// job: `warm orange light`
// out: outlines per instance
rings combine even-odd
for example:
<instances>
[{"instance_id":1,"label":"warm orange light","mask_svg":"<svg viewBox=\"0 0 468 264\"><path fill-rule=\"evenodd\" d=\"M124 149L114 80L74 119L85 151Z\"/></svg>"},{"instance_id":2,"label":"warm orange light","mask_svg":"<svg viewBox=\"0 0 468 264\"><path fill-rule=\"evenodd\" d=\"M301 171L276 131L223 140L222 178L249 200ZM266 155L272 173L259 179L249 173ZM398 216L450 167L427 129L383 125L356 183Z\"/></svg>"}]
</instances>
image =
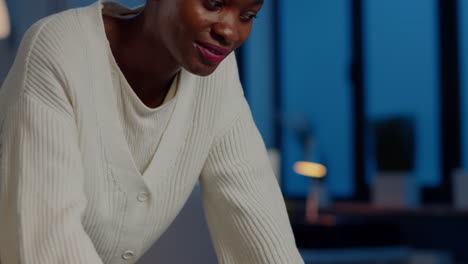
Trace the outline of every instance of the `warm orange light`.
<instances>
[{"instance_id":1,"label":"warm orange light","mask_svg":"<svg viewBox=\"0 0 468 264\"><path fill-rule=\"evenodd\" d=\"M8 37L10 33L10 20L7 7L5 1L6 0L0 0L0 39L3 39Z\"/></svg>"},{"instance_id":2,"label":"warm orange light","mask_svg":"<svg viewBox=\"0 0 468 264\"><path fill-rule=\"evenodd\" d=\"M296 162L294 166L294 171L298 174L309 177L318 178L322 178L326 176L327 171L326 167L320 164L311 162L307 162L301 161L303 162Z\"/></svg>"}]
</instances>

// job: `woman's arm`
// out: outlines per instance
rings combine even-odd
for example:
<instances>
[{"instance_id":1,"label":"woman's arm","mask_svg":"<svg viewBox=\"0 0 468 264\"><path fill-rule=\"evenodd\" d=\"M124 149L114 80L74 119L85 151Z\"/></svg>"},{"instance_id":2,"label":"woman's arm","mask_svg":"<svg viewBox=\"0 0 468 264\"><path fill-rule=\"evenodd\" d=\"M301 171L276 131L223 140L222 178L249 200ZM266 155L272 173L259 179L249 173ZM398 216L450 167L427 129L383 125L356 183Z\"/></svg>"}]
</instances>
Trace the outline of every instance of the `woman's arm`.
<instances>
[{"instance_id":1,"label":"woman's arm","mask_svg":"<svg viewBox=\"0 0 468 264\"><path fill-rule=\"evenodd\" d=\"M0 252L2 264L85 264L103 264L83 226L81 221L87 202L83 187L84 170L78 144L77 129L71 108L59 78L59 66L53 63L53 48L47 44L47 36L41 33L44 23L35 26L27 33L15 63L0 93L0 166Z\"/></svg>"},{"instance_id":2,"label":"woman's arm","mask_svg":"<svg viewBox=\"0 0 468 264\"><path fill-rule=\"evenodd\" d=\"M204 206L211 235L220 263L227 264L297 264L304 263L297 250L286 210L285 203L275 176L271 167L264 144L251 116L247 103L240 106L243 110L227 130L214 142L200 180L203 194Z\"/></svg>"},{"instance_id":3,"label":"woman's arm","mask_svg":"<svg viewBox=\"0 0 468 264\"><path fill-rule=\"evenodd\" d=\"M0 247L3 264L30 264L97 263L102 263L81 223L81 218L86 205L86 199L83 189L83 171L80 154L77 147L77 140L76 129L71 119L63 116L30 95L23 95L13 107L1 131L1 155L0 162L1 180L0 207Z\"/></svg>"}]
</instances>

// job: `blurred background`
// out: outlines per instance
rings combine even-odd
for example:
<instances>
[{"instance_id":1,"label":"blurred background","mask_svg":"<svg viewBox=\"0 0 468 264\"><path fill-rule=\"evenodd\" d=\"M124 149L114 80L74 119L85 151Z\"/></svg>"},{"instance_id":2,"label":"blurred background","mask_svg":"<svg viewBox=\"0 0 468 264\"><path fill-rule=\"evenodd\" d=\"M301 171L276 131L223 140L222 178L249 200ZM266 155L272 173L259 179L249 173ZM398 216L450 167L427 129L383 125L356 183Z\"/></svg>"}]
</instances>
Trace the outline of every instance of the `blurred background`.
<instances>
[{"instance_id":1,"label":"blurred background","mask_svg":"<svg viewBox=\"0 0 468 264\"><path fill-rule=\"evenodd\" d=\"M237 53L241 80L255 120L267 147L286 201L297 244L306 262L315 264L336 263L388 263L423 264L468 263L468 136L468 95L468 0L265 0L265 4L255 23L250 39ZM139 263L217 263L204 219L198 186L185 207L172 226ZM26 29L40 18L63 10L92 4L95 0L0 0L0 83L4 79L15 56L17 47ZM124 4L132 7L144 4L144 0L120 0Z\"/></svg>"}]
</instances>

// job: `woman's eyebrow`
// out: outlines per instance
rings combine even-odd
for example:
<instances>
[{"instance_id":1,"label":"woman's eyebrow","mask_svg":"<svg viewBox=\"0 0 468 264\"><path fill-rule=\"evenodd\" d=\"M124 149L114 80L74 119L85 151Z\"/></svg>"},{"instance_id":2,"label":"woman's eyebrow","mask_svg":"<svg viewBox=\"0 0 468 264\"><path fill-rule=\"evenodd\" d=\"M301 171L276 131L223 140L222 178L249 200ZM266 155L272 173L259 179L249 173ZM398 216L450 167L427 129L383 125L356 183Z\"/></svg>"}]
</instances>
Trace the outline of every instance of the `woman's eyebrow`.
<instances>
[{"instance_id":1,"label":"woman's eyebrow","mask_svg":"<svg viewBox=\"0 0 468 264\"><path fill-rule=\"evenodd\" d=\"M252 4L253 5L262 5L264 2L264 0L254 0Z\"/></svg>"}]
</instances>

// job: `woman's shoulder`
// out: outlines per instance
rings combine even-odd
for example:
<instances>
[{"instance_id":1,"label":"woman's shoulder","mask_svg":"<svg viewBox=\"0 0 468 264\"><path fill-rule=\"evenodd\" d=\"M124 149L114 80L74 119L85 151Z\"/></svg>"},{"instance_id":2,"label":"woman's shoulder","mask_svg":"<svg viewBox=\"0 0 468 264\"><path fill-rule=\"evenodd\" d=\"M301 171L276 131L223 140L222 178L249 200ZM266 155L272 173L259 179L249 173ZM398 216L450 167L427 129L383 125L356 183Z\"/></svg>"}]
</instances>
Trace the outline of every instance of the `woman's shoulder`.
<instances>
[{"instance_id":1,"label":"woman's shoulder","mask_svg":"<svg viewBox=\"0 0 468 264\"><path fill-rule=\"evenodd\" d=\"M26 32L21 42L18 56L24 55L27 58L31 53L38 52L44 55L51 60L59 60L76 53L85 48L83 45L86 39L91 32L89 28L85 28L84 20L91 20L97 4L82 8L71 9L54 14L44 18L33 24Z\"/></svg>"},{"instance_id":2,"label":"woman's shoulder","mask_svg":"<svg viewBox=\"0 0 468 264\"><path fill-rule=\"evenodd\" d=\"M236 55L234 52L225 59L211 75L204 77L198 77L198 89L196 89L198 96L196 102L198 102L197 107L202 109L194 112L200 113L198 119L203 119L208 115L215 125L214 130L221 131L239 117L243 113L249 109L249 107L244 96L244 93L239 76Z\"/></svg>"},{"instance_id":3,"label":"woman's shoulder","mask_svg":"<svg viewBox=\"0 0 468 264\"><path fill-rule=\"evenodd\" d=\"M14 67L24 68L23 72L27 73L29 69L39 68L51 71L58 70L69 64L76 64L76 58L80 57L86 48L86 40L88 32L82 25L80 16L86 15L86 13L90 13L89 8L71 9L43 18L32 25L25 33L22 40L15 60Z\"/></svg>"},{"instance_id":4,"label":"woman's shoulder","mask_svg":"<svg viewBox=\"0 0 468 264\"><path fill-rule=\"evenodd\" d=\"M90 13L89 8L72 9L43 18L31 26L24 35L19 48L13 65L2 86L0 96L0 102L7 101L12 98L16 98L21 94L26 94L33 95L38 99L43 99L44 102L50 101L64 105L69 104L68 100L71 94L69 83L70 77L81 71L88 64L83 59L87 49L85 46L86 30L81 24L82 19L78 16L90 16L85 13Z\"/></svg>"},{"instance_id":5,"label":"woman's shoulder","mask_svg":"<svg viewBox=\"0 0 468 264\"><path fill-rule=\"evenodd\" d=\"M92 56L85 56L92 48L90 45L90 38L98 38L98 28L95 23L98 12L96 4L86 7L66 10L56 14L51 15L40 20L33 24L26 32L22 40L12 69L22 73L25 77L31 72L46 72L51 73L56 79L68 79L63 75L78 72L89 64L84 58L88 59Z\"/></svg>"}]
</instances>

